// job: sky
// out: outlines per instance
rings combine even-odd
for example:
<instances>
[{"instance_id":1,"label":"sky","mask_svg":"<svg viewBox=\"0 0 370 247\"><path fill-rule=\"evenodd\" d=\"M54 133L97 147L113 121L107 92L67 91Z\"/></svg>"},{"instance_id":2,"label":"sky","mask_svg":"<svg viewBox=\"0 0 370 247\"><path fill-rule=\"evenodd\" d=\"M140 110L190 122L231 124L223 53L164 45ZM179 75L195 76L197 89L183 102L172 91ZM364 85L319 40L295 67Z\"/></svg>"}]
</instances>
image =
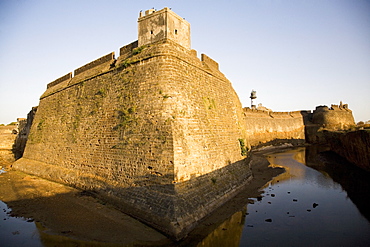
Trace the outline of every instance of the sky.
<instances>
[{"instance_id":1,"label":"sky","mask_svg":"<svg viewBox=\"0 0 370 247\"><path fill-rule=\"evenodd\" d=\"M347 103L352 111L356 122L370 120L370 0L236 0L232 1L202 0L164 0L160 1L90 0L0 0L0 123L7 124L19 118L25 118L33 106L37 106L47 84L64 75L92 61L113 51L119 57L119 48L137 40L137 19L140 11L152 8L159 10L167 6L190 23L192 48L218 61L221 72L230 80L244 107L250 107L250 94L252 89L257 91L256 104L261 103L274 111L314 110L316 106Z\"/></svg>"}]
</instances>

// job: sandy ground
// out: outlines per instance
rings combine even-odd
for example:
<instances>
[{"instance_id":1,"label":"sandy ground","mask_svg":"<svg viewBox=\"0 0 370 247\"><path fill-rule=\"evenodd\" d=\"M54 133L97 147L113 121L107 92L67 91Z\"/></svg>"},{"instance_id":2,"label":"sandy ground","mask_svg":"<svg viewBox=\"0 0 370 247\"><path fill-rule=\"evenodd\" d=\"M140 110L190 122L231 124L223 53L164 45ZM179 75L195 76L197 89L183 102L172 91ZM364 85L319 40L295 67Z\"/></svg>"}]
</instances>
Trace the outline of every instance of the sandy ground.
<instances>
[{"instance_id":1,"label":"sandy ground","mask_svg":"<svg viewBox=\"0 0 370 247\"><path fill-rule=\"evenodd\" d=\"M203 240L215 229L236 212L243 210L252 197L257 198L260 194L259 189L265 185L271 178L280 174L284 170L270 168L268 162L260 156L253 156L251 163L254 178L250 184L241 190L239 194L199 223L199 227L189 234L188 238L179 243L175 243L159 232L119 211L112 206L105 203L80 190L33 176L11 169L9 166L5 167L6 173L0 174L0 200L6 203L12 210L13 215L34 219L39 230L43 243L52 246L82 246L103 246L195 246Z\"/></svg>"}]
</instances>

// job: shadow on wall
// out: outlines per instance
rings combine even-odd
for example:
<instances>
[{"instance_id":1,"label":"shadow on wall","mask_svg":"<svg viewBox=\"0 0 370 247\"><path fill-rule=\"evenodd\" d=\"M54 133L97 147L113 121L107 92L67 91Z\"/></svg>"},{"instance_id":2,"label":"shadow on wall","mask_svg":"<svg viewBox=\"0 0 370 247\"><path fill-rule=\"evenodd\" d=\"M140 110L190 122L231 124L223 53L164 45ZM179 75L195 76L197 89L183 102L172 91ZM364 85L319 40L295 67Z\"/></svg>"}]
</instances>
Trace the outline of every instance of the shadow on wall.
<instances>
[{"instance_id":1,"label":"shadow on wall","mask_svg":"<svg viewBox=\"0 0 370 247\"><path fill-rule=\"evenodd\" d=\"M19 131L17 136L13 145L13 149L12 149L14 156L15 160L16 160L22 157L25 149L28 137L33 120L37 110L37 107L32 107L31 111L27 114L27 120L25 124L23 125L19 125Z\"/></svg>"}]
</instances>

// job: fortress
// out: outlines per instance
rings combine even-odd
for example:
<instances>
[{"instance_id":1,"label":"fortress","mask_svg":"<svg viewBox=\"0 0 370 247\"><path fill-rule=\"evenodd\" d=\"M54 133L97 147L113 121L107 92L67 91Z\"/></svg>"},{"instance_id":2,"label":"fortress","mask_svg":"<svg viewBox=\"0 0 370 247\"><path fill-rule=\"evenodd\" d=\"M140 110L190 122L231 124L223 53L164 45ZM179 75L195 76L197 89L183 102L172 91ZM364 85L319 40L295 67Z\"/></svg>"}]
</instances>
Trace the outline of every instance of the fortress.
<instances>
[{"instance_id":1,"label":"fortress","mask_svg":"<svg viewBox=\"0 0 370 247\"><path fill-rule=\"evenodd\" d=\"M200 60L196 51L190 48L190 24L167 7L159 11L150 10L140 14L138 21L138 40L121 48L118 59L113 52L81 67L50 83L42 96L31 126L23 157L15 162L13 167L22 171L87 190L112 203L120 209L176 239L184 237L196 224L199 220L231 198L252 179L253 175L249 167L248 152L252 146L278 139L289 140L293 139L304 140L307 123L321 126L323 121L335 124L339 121L343 125L351 125L353 121L352 112L346 107L325 109L318 114L307 112L269 112L243 108L231 84L219 70L218 63L203 53ZM341 115L348 119L343 124Z\"/></svg>"}]
</instances>

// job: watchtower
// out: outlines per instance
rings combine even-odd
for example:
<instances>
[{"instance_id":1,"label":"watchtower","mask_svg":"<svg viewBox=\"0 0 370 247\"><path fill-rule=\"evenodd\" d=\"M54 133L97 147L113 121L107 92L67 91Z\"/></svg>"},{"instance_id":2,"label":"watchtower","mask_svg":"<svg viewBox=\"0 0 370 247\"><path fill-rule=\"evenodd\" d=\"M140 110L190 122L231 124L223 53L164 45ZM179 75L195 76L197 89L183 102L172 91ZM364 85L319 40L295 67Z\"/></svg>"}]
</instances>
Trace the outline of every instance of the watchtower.
<instances>
[{"instance_id":1,"label":"watchtower","mask_svg":"<svg viewBox=\"0 0 370 247\"><path fill-rule=\"evenodd\" d=\"M144 12L146 13L140 12L138 23L138 47L145 45L157 42L164 39L169 39L179 44L188 49L192 48L191 47L190 42L190 23L185 20L168 8L167 7L163 9L158 11L151 9Z\"/></svg>"},{"instance_id":2,"label":"watchtower","mask_svg":"<svg viewBox=\"0 0 370 247\"><path fill-rule=\"evenodd\" d=\"M251 93L251 97L250 95L251 101L251 109L256 109L256 106L254 100L258 97L256 95L256 91L252 90Z\"/></svg>"}]
</instances>

